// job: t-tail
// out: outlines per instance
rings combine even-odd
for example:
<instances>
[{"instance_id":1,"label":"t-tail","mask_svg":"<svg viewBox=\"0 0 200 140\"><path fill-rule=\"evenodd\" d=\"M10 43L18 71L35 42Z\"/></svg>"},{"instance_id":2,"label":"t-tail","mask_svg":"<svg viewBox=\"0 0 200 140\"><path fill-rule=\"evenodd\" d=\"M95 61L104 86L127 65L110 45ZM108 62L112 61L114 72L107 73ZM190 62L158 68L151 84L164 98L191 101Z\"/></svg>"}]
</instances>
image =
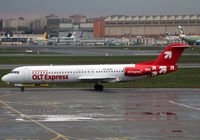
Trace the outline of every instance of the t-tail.
<instances>
[{"instance_id":1,"label":"t-tail","mask_svg":"<svg viewBox=\"0 0 200 140\"><path fill-rule=\"evenodd\" d=\"M79 38L83 38L83 33L82 31Z\"/></svg>"},{"instance_id":2,"label":"t-tail","mask_svg":"<svg viewBox=\"0 0 200 140\"><path fill-rule=\"evenodd\" d=\"M43 35L42 40L46 40L47 33L45 32Z\"/></svg>"},{"instance_id":3,"label":"t-tail","mask_svg":"<svg viewBox=\"0 0 200 140\"><path fill-rule=\"evenodd\" d=\"M154 60L153 64L156 65L176 65L177 62L184 50L184 49L189 47L188 45L180 44L171 44L173 45L169 45L156 60Z\"/></svg>"},{"instance_id":4,"label":"t-tail","mask_svg":"<svg viewBox=\"0 0 200 140\"><path fill-rule=\"evenodd\" d=\"M71 37L69 38L76 38L76 32L73 32Z\"/></svg>"},{"instance_id":5,"label":"t-tail","mask_svg":"<svg viewBox=\"0 0 200 140\"><path fill-rule=\"evenodd\" d=\"M179 25L178 29L179 27L180 36L185 36L184 32L183 31L182 26Z\"/></svg>"},{"instance_id":6,"label":"t-tail","mask_svg":"<svg viewBox=\"0 0 200 140\"><path fill-rule=\"evenodd\" d=\"M189 47L188 45L180 44L171 44L173 45L169 45L161 54L158 58L152 61L145 62L143 63L136 64L135 67L127 67L125 70L127 76L139 76L146 75L150 77L153 76L164 74L176 71L178 68L176 64L184 50L184 49Z\"/></svg>"}]
</instances>

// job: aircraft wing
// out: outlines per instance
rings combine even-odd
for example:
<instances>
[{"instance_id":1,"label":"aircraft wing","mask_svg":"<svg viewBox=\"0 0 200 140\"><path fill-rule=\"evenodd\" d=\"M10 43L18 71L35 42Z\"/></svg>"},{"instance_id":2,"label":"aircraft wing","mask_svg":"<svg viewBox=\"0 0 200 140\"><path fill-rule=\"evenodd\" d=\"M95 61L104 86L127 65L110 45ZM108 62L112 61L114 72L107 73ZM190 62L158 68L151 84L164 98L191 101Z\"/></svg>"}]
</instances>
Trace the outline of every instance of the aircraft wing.
<instances>
[{"instance_id":1,"label":"aircraft wing","mask_svg":"<svg viewBox=\"0 0 200 140\"><path fill-rule=\"evenodd\" d=\"M89 76L85 76L83 77L79 77L78 79L84 82L98 82L109 83L107 82L111 83L114 82L118 82L121 80L119 78L113 77L99 77Z\"/></svg>"}]
</instances>

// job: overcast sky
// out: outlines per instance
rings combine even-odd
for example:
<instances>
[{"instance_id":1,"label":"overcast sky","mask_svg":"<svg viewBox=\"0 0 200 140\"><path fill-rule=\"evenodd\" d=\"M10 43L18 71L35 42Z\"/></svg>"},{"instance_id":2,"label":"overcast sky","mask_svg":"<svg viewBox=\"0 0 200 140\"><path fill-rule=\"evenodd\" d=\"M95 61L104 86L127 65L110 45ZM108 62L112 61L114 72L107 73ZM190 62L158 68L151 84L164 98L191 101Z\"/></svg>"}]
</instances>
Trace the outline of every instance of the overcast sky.
<instances>
[{"instance_id":1,"label":"overcast sky","mask_svg":"<svg viewBox=\"0 0 200 140\"><path fill-rule=\"evenodd\" d=\"M85 15L89 17L101 16L105 16L117 14L124 15L164 15L187 14L200 14L200 0L0 0L0 18L16 18L20 16L23 16L27 18L41 17L46 15L52 13L56 14L62 17L66 17L73 14L81 14Z\"/></svg>"}]
</instances>

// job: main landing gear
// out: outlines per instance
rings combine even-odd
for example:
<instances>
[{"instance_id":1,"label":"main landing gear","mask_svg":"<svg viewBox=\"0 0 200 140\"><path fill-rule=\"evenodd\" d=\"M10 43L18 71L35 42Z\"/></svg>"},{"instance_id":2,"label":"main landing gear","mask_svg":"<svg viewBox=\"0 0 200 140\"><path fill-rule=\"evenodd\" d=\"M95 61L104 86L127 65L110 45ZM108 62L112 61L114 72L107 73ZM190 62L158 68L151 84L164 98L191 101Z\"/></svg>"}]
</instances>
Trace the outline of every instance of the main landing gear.
<instances>
[{"instance_id":1,"label":"main landing gear","mask_svg":"<svg viewBox=\"0 0 200 140\"><path fill-rule=\"evenodd\" d=\"M103 85L97 84L95 84L94 89L97 91L103 91L104 88Z\"/></svg>"},{"instance_id":2,"label":"main landing gear","mask_svg":"<svg viewBox=\"0 0 200 140\"><path fill-rule=\"evenodd\" d=\"M24 87L21 87L21 92L24 92Z\"/></svg>"}]
</instances>

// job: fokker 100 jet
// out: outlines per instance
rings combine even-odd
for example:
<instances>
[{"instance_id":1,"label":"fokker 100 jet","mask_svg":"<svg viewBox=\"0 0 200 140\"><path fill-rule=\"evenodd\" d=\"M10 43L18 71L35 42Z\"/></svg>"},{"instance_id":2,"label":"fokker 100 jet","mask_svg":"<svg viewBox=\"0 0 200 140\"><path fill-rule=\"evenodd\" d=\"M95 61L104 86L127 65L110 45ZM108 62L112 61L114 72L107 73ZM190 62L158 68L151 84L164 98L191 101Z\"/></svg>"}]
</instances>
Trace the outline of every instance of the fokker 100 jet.
<instances>
[{"instance_id":1,"label":"fokker 100 jet","mask_svg":"<svg viewBox=\"0 0 200 140\"><path fill-rule=\"evenodd\" d=\"M54 65L46 66L27 66L19 67L14 69L8 74L2 77L2 80L8 83L11 83L17 86L21 87L21 91L25 91L24 90L25 85L33 85L31 84L37 85L53 83L67 83L71 82L76 83L94 83L94 89L99 91L103 91L103 87L102 83L127 82L130 81L142 79L160 75L165 74L176 71L178 69L176 64L184 49L189 47L188 45L178 44L173 44L168 46L156 60L135 64L119 64L115 65L111 64L101 65L74 65L52 66Z\"/></svg>"}]
</instances>

